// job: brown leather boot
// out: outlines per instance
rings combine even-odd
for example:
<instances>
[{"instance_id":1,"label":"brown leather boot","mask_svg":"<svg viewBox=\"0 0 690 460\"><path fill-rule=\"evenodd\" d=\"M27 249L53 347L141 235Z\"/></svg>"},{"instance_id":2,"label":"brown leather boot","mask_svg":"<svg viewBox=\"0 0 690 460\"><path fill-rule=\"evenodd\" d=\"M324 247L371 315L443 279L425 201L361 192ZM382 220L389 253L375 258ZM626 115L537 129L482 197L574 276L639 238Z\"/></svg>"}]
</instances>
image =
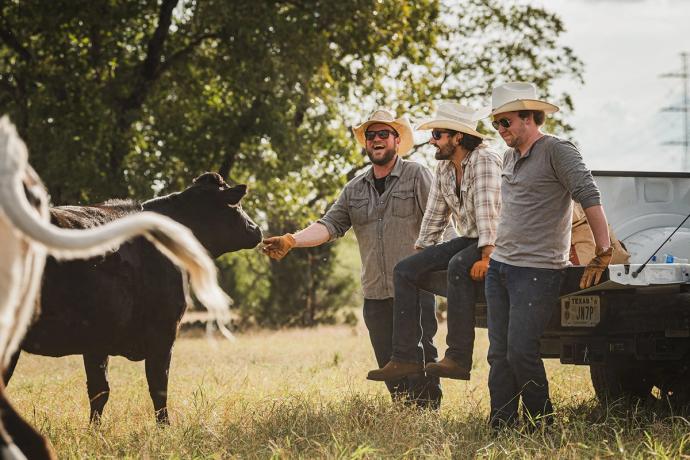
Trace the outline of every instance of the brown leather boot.
<instances>
[{"instance_id":1,"label":"brown leather boot","mask_svg":"<svg viewBox=\"0 0 690 460\"><path fill-rule=\"evenodd\" d=\"M462 380L470 380L470 370L460 365L448 357L444 357L440 362L428 363L425 368L425 372L430 375L444 378L448 378Z\"/></svg>"},{"instance_id":2,"label":"brown leather boot","mask_svg":"<svg viewBox=\"0 0 690 460\"><path fill-rule=\"evenodd\" d=\"M391 361L389 361L383 368L370 371L367 376L367 380L380 381L395 381L407 376L418 374L422 374L424 371L423 367L421 363L406 363Z\"/></svg>"}]
</instances>

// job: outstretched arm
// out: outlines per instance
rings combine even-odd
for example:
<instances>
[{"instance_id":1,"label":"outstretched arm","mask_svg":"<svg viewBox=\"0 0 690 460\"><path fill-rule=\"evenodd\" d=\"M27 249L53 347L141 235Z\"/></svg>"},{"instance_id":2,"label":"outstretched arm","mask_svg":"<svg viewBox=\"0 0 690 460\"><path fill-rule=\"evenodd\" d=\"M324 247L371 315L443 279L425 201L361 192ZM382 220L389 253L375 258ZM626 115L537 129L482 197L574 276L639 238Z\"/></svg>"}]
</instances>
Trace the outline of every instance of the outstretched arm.
<instances>
[{"instance_id":1,"label":"outstretched arm","mask_svg":"<svg viewBox=\"0 0 690 460\"><path fill-rule=\"evenodd\" d=\"M326 226L320 223L316 222L311 224L306 228L294 234L288 233L281 236L270 237L263 240L263 244L262 251L270 257L277 260L281 259L294 247L309 247L318 246L330 240L330 234Z\"/></svg>"},{"instance_id":2,"label":"outstretched arm","mask_svg":"<svg viewBox=\"0 0 690 460\"><path fill-rule=\"evenodd\" d=\"M326 226L320 223L316 222L311 224L306 228L294 234L295 242L295 247L311 247L318 246L330 240L330 235Z\"/></svg>"}]
</instances>

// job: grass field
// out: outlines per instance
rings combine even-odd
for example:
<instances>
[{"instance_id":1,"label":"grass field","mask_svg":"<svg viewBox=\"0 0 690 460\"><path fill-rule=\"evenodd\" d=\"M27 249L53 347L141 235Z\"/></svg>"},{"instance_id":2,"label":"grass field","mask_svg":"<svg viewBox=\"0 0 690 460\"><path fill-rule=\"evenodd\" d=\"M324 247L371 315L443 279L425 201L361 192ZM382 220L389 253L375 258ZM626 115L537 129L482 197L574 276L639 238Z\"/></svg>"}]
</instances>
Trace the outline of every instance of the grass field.
<instances>
[{"instance_id":1,"label":"grass field","mask_svg":"<svg viewBox=\"0 0 690 460\"><path fill-rule=\"evenodd\" d=\"M586 367L562 366L552 359L546 362L557 413L555 425L549 431L527 434L515 429L495 436L486 426L488 404L486 350L486 330L478 330L472 382L444 381L444 400L440 412L422 411L391 403L382 384L363 379L374 362L366 331L363 325L242 334L234 343L196 338L180 338L176 344L170 376L169 401L172 423L169 428L156 426L144 376L143 363L133 363L121 358L111 358L111 394L101 426L89 428L85 379L80 357L51 358L23 355L9 388L10 398L35 426L49 437L61 458L376 458L380 457L485 458L679 457L690 455L690 424L683 418L632 409L613 411L596 403ZM438 337L446 337L443 327Z\"/></svg>"}]
</instances>

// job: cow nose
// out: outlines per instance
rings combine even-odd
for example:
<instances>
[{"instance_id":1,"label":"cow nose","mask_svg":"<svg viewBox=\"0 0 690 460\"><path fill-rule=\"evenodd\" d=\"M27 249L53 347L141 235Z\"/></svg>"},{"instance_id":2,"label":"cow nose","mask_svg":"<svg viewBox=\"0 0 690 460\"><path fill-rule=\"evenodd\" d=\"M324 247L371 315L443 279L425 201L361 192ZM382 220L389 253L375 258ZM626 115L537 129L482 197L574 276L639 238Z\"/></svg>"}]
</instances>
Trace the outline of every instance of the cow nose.
<instances>
[{"instance_id":1,"label":"cow nose","mask_svg":"<svg viewBox=\"0 0 690 460\"><path fill-rule=\"evenodd\" d=\"M247 222L247 228L248 232L252 234L255 238L254 246L258 245L262 240L263 238L262 232L258 225L249 219Z\"/></svg>"}]
</instances>

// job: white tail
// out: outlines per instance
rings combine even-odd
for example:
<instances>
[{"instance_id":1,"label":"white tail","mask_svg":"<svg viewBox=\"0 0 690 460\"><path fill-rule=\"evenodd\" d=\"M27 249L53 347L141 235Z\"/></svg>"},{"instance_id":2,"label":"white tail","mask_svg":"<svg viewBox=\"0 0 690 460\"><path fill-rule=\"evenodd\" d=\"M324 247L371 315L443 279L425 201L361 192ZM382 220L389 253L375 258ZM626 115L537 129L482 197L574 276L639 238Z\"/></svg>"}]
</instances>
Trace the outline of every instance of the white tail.
<instances>
[{"instance_id":1,"label":"white tail","mask_svg":"<svg viewBox=\"0 0 690 460\"><path fill-rule=\"evenodd\" d=\"M34 310L34 305L47 254L63 259L87 258L115 249L123 242L136 236L143 235L174 263L187 271L192 289L198 299L216 318L221 331L227 338L232 336L225 326L231 300L218 285L216 267L204 248L188 228L164 216L150 212L137 213L95 228L82 230L62 229L49 224L47 207L48 197L38 177L28 164L27 148L6 116L0 120L0 235L3 247L0 251L0 285L5 297L0 304L0 357L4 365L20 344ZM27 202L22 181L27 183L30 192L39 198L41 204L38 211Z\"/></svg>"}]
</instances>

